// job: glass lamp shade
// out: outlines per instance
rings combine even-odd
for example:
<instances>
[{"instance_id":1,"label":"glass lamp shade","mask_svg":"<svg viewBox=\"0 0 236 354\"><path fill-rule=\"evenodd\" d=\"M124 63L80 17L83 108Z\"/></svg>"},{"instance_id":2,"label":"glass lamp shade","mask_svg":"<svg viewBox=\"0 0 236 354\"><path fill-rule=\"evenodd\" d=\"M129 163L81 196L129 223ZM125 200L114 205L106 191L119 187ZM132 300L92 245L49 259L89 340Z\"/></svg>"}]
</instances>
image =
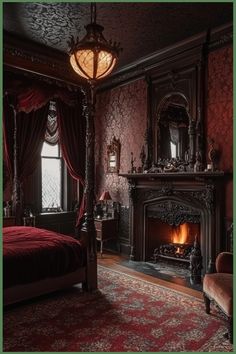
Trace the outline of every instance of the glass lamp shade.
<instances>
[{"instance_id":1,"label":"glass lamp shade","mask_svg":"<svg viewBox=\"0 0 236 354\"><path fill-rule=\"evenodd\" d=\"M75 52L77 53L72 54L70 58L70 62L72 67L76 73L83 77L87 79L94 80L100 79L108 75L113 69L118 59L110 53L104 50L93 49L82 49Z\"/></svg>"},{"instance_id":2,"label":"glass lamp shade","mask_svg":"<svg viewBox=\"0 0 236 354\"><path fill-rule=\"evenodd\" d=\"M76 73L82 77L92 81L98 80L105 77L110 74L114 67L117 61L119 52L120 50L119 45L113 44L111 42L107 42L102 33L103 27L95 23L92 23L86 26L85 26L87 33L84 38L79 42L78 37L75 43L73 36L70 42L68 42L70 47L70 62L72 67Z\"/></svg>"}]
</instances>

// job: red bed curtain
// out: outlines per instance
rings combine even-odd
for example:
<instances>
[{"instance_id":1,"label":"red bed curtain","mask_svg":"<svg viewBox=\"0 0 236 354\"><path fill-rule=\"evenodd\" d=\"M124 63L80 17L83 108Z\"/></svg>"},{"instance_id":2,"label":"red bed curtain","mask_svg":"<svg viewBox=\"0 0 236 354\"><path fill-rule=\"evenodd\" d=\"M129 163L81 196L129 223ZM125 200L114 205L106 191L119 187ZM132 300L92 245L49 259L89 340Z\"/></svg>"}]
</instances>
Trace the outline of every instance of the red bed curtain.
<instances>
[{"instance_id":1,"label":"red bed curtain","mask_svg":"<svg viewBox=\"0 0 236 354\"><path fill-rule=\"evenodd\" d=\"M17 113L17 135L18 157L18 178L22 183L28 176L32 174L35 169L40 161L41 151L45 133L48 113L49 104L48 103L42 107L34 111L34 110L28 113L22 112Z\"/></svg>"},{"instance_id":2,"label":"red bed curtain","mask_svg":"<svg viewBox=\"0 0 236 354\"><path fill-rule=\"evenodd\" d=\"M49 103L50 99L57 99L57 105L59 137L64 160L72 177L84 185L85 157L85 121L83 113L82 100L82 92L73 92L40 82L36 82L27 78L23 79L13 75L9 74L7 78L4 78L7 86L5 89L3 121L4 151L5 159L11 180L13 179L14 169L14 163L13 152L14 142L13 138L14 130L14 112L11 105L14 99L14 106L16 111L17 133L18 157L18 178L21 183L33 172L40 160L40 154L44 138L46 128ZM82 201L76 225L79 226L84 212L84 203Z\"/></svg>"},{"instance_id":3,"label":"red bed curtain","mask_svg":"<svg viewBox=\"0 0 236 354\"><path fill-rule=\"evenodd\" d=\"M57 99L57 115L58 119L59 139L62 151L63 157L66 163L69 172L72 177L84 185L85 163L85 159L86 149L85 142L86 122L83 113L83 108L81 100L77 99L76 105L71 106L65 103L62 99ZM78 212L76 226L79 227L81 226L82 218L84 214L84 197L80 208Z\"/></svg>"}]
</instances>

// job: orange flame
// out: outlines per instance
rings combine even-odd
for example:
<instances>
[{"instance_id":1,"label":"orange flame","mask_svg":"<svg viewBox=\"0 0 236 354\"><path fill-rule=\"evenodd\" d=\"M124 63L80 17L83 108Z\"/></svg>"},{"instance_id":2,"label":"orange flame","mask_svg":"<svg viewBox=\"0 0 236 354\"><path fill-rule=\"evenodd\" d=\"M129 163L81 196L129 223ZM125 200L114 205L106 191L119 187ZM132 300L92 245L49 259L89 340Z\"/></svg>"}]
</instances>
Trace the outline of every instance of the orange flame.
<instances>
[{"instance_id":1,"label":"orange flame","mask_svg":"<svg viewBox=\"0 0 236 354\"><path fill-rule=\"evenodd\" d=\"M172 242L175 243L183 244L187 242L187 240L189 232L189 228L187 224L188 223L184 223L175 228L172 233Z\"/></svg>"}]
</instances>

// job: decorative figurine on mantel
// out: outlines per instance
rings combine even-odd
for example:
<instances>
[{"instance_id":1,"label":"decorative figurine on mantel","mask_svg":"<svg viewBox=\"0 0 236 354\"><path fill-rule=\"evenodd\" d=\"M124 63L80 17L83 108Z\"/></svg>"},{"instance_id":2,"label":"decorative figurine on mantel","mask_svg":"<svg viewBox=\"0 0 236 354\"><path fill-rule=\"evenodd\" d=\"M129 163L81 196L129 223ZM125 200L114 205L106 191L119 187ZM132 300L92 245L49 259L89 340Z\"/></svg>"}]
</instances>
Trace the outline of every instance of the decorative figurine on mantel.
<instances>
[{"instance_id":1,"label":"decorative figurine on mantel","mask_svg":"<svg viewBox=\"0 0 236 354\"><path fill-rule=\"evenodd\" d=\"M197 152L196 155L196 161L194 165L194 172L199 172L203 170L202 160L200 152Z\"/></svg>"},{"instance_id":2,"label":"decorative figurine on mantel","mask_svg":"<svg viewBox=\"0 0 236 354\"><path fill-rule=\"evenodd\" d=\"M217 164L219 160L219 150L218 150L214 147L215 141L211 138L208 139L209 147L208 157L210 161L210 167L208 164L207 168L208 170L215 171L217 168Z\"/></svg>"}]
</instances>

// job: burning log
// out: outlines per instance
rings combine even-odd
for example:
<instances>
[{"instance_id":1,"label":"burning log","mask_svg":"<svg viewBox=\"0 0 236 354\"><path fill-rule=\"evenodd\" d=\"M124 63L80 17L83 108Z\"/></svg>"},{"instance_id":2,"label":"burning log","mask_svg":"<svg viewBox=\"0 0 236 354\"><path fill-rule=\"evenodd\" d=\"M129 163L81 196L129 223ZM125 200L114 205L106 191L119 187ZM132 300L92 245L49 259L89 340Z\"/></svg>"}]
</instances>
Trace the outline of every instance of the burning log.
<instances>
[{"instance_id":1,"label":"burning log","mask_svg":"<svg viewBox=\"0 0 236 354\"><path fill-rule=\"evenodd\" d=\"M174 243L168 243L170 244L166 244L162 245L154 250L154 260L157 261L158 256L168 257L176 259L188 260L190 259L190 255L192 251L193 247L194 246L190 244Z\"/></svg>"}]
</instances>

